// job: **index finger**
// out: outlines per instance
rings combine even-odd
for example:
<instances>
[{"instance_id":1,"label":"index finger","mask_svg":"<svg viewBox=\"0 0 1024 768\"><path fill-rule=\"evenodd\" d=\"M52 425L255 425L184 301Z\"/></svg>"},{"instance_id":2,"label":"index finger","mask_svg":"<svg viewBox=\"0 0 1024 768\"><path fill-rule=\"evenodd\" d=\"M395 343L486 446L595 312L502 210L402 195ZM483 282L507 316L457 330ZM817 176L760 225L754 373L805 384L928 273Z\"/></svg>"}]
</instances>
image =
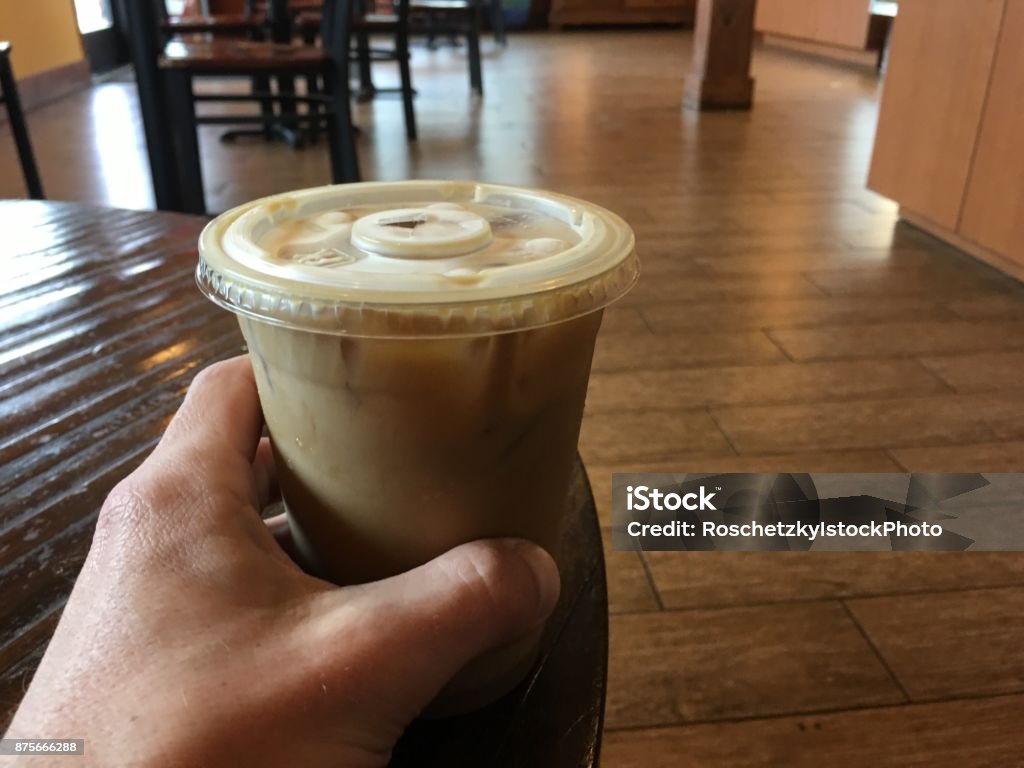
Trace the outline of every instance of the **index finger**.
<instances>
[{"instance_id":1,"label":"index finger","mask_svg":"<svg viewBox=\"0 0 1024 768\"><path fill-rule=\"evenodd\" d=\"M247 354L208 366L195 377L182 405L171 421L153 454L153 458L182 449L200 451L199 455L223 459L236 456L249 464L255 457L263 425L263 420L251 364ZM216 472L218 467L206 467Z\"/></svg>"},{"instance_id":2,"label":"index finger","mask_svg":"<svg viewBox=\"0 0 1024 768\"><path fill-rule=\"evenodd\" d=\"M154 538L153 530L175 530L191 521L222 519L216 512L241 505L256 508L258 497L252 464L260 439L262 416L249 358L242 356L212 365L196 376L181 407L172 419L158 445L142 465L117 486L106 501L100 520L130 520L130 525L159 526L148 533L147 538ZM238 520L246 516L230 515L231 519ZM257 514L253 518L263 529Z\"/></svg>"}]
</instances>

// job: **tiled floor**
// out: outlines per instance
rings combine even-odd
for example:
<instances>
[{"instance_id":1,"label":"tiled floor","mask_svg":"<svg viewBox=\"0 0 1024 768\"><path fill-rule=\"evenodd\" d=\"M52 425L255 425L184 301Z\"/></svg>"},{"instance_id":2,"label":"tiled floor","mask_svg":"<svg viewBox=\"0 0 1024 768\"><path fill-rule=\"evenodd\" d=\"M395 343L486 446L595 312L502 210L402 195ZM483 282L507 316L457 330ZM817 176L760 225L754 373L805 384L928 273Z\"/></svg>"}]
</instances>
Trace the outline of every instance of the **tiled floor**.
<instances>
[{"instance_id":1,"label":"tiled floor","mask_svg":"<svg viewBox=\"0 0 1024 768\"><path fill-rule=\"evenodd\" d=\"M1024 471L1024 287L896 220L896 206L864 189L880 86L872 75L770 51L756 53L757 104L753 112L695 115L680 108L681 77L689 57L689 35L679 30L519 35L504 52L489 47L485 64L487 96L481 103L470 99L460 52L416 50L414 65L421 141L407 148L397 100L359 107L362 164L367 178L474 177L552 188L593 199L623 214L636 228L645 274L636 290L609 314L598 351L582 441L604 525L608 525L611 471ZM1024 554L648 554L608 552L611 652L604 766L1014 766L1024 753ZM130 85L114 83L36 111L30 121L50 195L139 208L150 204L136 104ZM262 194L328 180L323 146L298 152L258 143L224 146L204 127L203 154L209 204L218 210ZM0 167L12 169L13 151L0 134ZM0 194L19 194L17 176L3 174Z\"/></svg>"}]
</instances>

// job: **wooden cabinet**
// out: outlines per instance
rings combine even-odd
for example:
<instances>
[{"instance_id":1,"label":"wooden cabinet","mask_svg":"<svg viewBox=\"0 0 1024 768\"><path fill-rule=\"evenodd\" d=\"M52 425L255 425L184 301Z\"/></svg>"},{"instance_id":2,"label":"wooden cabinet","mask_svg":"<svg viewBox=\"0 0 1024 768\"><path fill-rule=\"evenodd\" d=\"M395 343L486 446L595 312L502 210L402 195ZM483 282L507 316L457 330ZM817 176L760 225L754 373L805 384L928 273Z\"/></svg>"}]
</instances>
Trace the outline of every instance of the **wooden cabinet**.
<instances>
[{"instance_id":1,"label":"wooden cabinet","mask_svg":"<svg viewBox=\"0 0 1024 768\"><path fill-rule=\"evenodd\" d=\"M755 28L759 32L801 39L819 43L863 50L867 44L870 13L870 0L758 0Z\"/></svg>"},{"instance_id":2,"label":"wooden cabinet","mask_svg":"<svg viewBox=\"0 0 1024 768\"><path fill-rule=\"evenodd\" d=\"M552 26L557 27L568 25L674 23L692 24L695 16L696 0L552 0L549 21Z\"/></svg>"},{"instance_id":3,"label":"wooden cabinet","mask_svg":"<svg viewBox=\"0 0 1024 768\"><path fill-rule=\"evenodd\" d=\"M902 0L894 32L868 186L900 203L900 216L1002 270L1024 279L1024 45L1024 0Z\"/></svg>"},{"instance_id":4,"label":"wooden cabinet","mask_svg":"<svg viewBox=\"0 0 1024 768\"><path fill-rule=\"evenodd\" d=\"M868 186L922 217L949 230L956 230L975 148L1006 0L902 0L894 27Z\"/></svg>"},{"instance_id":5,"label":"wooden cabinet","mask_svg":"<svg viewBox=\"0 0 1024 768\"><path fill-rule=\"evenodd\" d=\"M978 138L975 159L968 184L960 227L963 236L1024 266L1024 44L1024 0L1007 0L1005 15Z\"/></svg>"}]
</instances>

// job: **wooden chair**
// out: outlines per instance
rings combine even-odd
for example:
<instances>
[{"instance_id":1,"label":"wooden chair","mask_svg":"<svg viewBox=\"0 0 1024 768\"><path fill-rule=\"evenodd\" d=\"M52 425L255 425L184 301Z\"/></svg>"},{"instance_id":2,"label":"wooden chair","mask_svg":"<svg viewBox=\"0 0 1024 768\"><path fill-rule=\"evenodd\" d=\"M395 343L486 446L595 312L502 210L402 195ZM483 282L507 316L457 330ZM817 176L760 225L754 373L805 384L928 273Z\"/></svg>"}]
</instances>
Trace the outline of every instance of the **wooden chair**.
<instances>
[{"instance_id":1,"label":"wooden chair","mask_svg":"<svg viewBox=\"0 0 1024 768\"><path fill-rule=\"evenodd\" d=\"M267 40L268 20L264 12L254 12L247 1L245 11L241 13L206 15L174 16L167 15L165 6L161 5L161 29L167 40L177 37L198 35L209 38L242 38L257 41ZM273 125L273 101L264 98L260 103L261 114L268 116L260 130L237 129L224 132L219 139L224 142L231 142L241 136L259 135L267 142L279 137L294 147L300 143L294 133L283 126ZM254 93L267 93L271 91L271 80L266 75L252 78L251 89Z\"/></svg>"},{"instance_id":2,"label":"wooden chair","mask_svg":"<svg viewBox=\"0 0 1024 768\"><path fill-rule=\"evenodd\" d=\"M147 144L151 145L150 132L159 147L162 140L172 152L175 164L167 184L177 209L192 212L205 212L196 126L203 124L241 124L266 123L268 115L196 115L196 102L258 102L269 99L321 104L325 111L270 116L273 121L326 122L333 183L354 182L360 178L352 128L348 79L349 39L351 28L351 6L349 0L327 0L324 5L321 35L325 45L315 48L303 46L244 40L218 40L195 42L172 40L160 51L158 45L143 49L156 52L155 73L148 69L144 54L136 53L137 79L140 85L140 102L153 97L149 90L155 88L164 99L164 111L154 108L155 117L147 122ZM305 96L262 93L240 94L194 94L193 79L211 77L289 77L318 76L324 84L323 92ZM144 15L132 15L133 37L157 34L157 28L147 29ZM168 122L165 130L154 124L162 113ZM144 99L142 85L154 75ZM154 167L154 148L150 146L150 161Z\"/></svg>"},{"instance_id":3,"label":"wooden chair","mask_svg":"<svg viewBox=\"0 0 1024 768\"><path fill-rule=\"evenodd\" d=\"M409 24L410 0L389 0L384 8L373 8L371 12L366 12L364 3L357 5L351 24L357 48L350 53L350 61L358 65L361 87L358 95L360 99L368 99L379 93L398 92L402 98L407 139L412 142L418 138L413 100L416 93L412 85L409 44ZM395 61L399 67L400 88L376 88L373 84L370 70L372 63ZM296 17L296 29L306 44L314 44L321 25L319 12L307 11ZM372 46L370 41L373 34L393 36L394 42L391 48ZM310 84L310 90L316 88L315 84Z\"/></svg>"},{"instance_id":4,"label":"wooden chair","mask_svg":"<svg viewBox=\"0 0 1024 768\"><path fill-rule=\"evenodd\" d=\"M455 38L462 36L466 37L470 84L477 95L483 96L482 69L480 51L480 39L482 6L478 0L410 0L410 25L413 33L426 35L428 40L440 35L449 35ZM502 39L504 39L504 32L502 27Z\"/></svg>"},{"instance_id":5,"label":"wooden chair","mask_svg":"<svg viewBox=\"0 0 1024 768\"><path fill-rule=\"evenodd\" d=\"M0 42L0 99L6 107L19 158L20 165L28 193L32 199L45 199L22 109L19 95L10 60L11 43L7 42Z\"/></svg>"},{"instance_id":6,"label":"wooden chair","mask_svg":"<svg viewBox=\"0 0 1024 768\"><path fill-rule=\"evenodd\" d=\"M507 39L505 27L504 13L501 0L490 0L489 5L489 21L494 40L499 46L507 46Z\"/></svg>"}]
</instances>

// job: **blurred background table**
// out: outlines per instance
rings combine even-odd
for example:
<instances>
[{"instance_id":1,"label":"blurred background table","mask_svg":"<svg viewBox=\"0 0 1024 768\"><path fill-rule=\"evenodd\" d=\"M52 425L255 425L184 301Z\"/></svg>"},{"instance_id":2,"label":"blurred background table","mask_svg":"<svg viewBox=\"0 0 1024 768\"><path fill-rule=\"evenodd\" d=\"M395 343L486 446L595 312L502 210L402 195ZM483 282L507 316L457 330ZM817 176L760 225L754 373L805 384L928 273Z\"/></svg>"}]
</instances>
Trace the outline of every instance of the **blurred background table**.
<instances>
[{"instance_id":1,"label":"blurred background table","mask_svg":"<svg viewBox=\"0 0 1024 768\"><path fill-rule=\"evenodd\" d=\"M194 286L195 244L206 219L178 214L129 211L58 202L0 201L0 227L8 247L0 262L0 483L0 721L5 728L43 653L89 547L97 512L110 489L141 462L157 441L196 372L211 363L243 352L243 343L233 316L209 303ZM462 717L414 724L400 743L393 760L395 766L592 766L597 764L604 709L607 649L607 602L603 556L592 496L584 469L578 465L560 552L564 588L536 668L516 690L486 709Z\"/></svg>"}]
</instances>

